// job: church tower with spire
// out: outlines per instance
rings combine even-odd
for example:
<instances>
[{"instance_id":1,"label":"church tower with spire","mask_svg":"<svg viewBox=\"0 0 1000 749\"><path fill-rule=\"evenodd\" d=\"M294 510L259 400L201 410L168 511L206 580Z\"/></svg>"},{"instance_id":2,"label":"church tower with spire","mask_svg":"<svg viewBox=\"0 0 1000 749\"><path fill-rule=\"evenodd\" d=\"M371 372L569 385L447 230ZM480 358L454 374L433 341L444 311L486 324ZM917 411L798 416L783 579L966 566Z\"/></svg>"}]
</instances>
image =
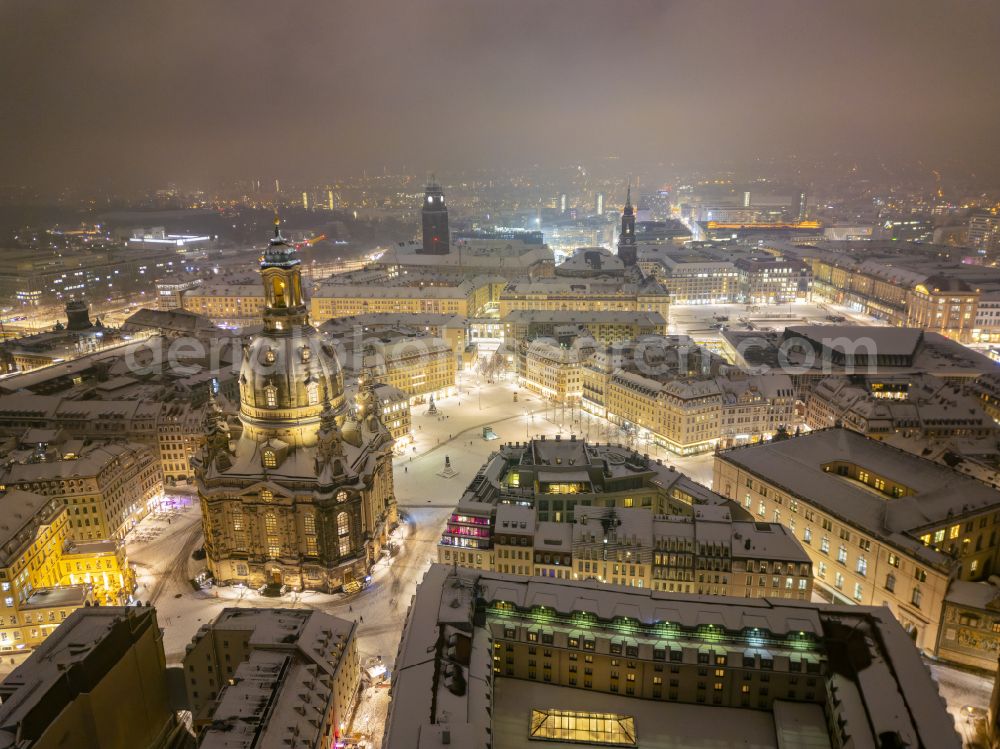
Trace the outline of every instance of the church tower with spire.
<instances>
[{"instance_id":1,"label":"church tower with spire","mask_svg":"<svg viewBox=\"0 0 1000 749\"><path fill-rule=\"evenodd\" d=\"M278 593L286 587L330 592L364 577L388 543L388 533L397 521L392 474L392 438L372 403L367 384L356 407L365 417L357 419L345 398L343 373L335 351L309 322L296 250L283 239L277 219L274 234L261 257L260 271L265 293L263 331L245 344L239 379L239 419L243 428L237 440L231 440L227 421L219 405L212 399L205 420L205 445L194 466L202 512L208 566L217 584L241 584Z\"/></svg>"},{"instance_id":2,"label":"church tower with spire","mask_svg":"<svg viewBox=\"0 0 1000 749\"><path fill-rule=\"evenodd\" d=\"M621 229L618 244L618 255L626 268L637 266L637 249L635 233L635 214L631 199L631 179L629 181L626 203L622 215Z\"/></svg>"}]
</instances>

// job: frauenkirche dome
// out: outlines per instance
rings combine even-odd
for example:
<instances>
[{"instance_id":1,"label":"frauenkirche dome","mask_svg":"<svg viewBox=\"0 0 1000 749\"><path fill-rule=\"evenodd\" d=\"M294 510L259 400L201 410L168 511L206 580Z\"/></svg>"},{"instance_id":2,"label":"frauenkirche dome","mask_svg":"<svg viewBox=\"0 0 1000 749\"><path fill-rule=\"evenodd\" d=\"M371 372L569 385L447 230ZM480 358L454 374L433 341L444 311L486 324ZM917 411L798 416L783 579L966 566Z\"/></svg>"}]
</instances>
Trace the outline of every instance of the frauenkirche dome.
<instances>
[{"instance_id":1,"label":"frauenkirche dome","mask_svg":"<svg viewBox=\"0 0 1000 749\"><path fill-rule=\"evenodd\" d=\"M291 444L314 444L324 400L328 398L335 413L342 413L344 404L342 369L333 349L310 324L301 288L300 262L293 249L281 235L276 221L275 234L261 260L261 274L265 289L264 331L245 347L240 376L240 418L249 433L263 438L278 437Z\"/></svg>"}]
</instances>

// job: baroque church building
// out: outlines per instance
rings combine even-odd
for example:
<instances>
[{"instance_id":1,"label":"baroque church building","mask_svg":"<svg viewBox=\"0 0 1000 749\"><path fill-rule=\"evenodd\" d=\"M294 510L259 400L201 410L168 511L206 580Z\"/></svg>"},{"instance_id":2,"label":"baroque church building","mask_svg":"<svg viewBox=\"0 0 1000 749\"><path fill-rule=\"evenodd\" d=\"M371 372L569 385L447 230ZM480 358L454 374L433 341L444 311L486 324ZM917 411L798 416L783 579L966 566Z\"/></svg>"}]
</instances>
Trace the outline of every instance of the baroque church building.
<instances>
[{"instance_id":1,"label":"baroque church building","mask_svg":"<svg viewBox=\"0 0 1000 749\"><path fill-rule=\"evenodd\" d=\"M392 439L382 420L373 382L360 380L354 405L345 402L342 368L332 347L309 322L302 291L299 259L280 233L276 219L275 234L261 260L261 275L265 290L264 330L245 345L239 382L241 435L233 441L224 415L214 400L205 418L206 440L195 471L202 512L208 567L218 584L243 583L253 588L282 586L330 592L364 578L382 551L397 520L392 471Z\"/></svg>"}]
</instances>

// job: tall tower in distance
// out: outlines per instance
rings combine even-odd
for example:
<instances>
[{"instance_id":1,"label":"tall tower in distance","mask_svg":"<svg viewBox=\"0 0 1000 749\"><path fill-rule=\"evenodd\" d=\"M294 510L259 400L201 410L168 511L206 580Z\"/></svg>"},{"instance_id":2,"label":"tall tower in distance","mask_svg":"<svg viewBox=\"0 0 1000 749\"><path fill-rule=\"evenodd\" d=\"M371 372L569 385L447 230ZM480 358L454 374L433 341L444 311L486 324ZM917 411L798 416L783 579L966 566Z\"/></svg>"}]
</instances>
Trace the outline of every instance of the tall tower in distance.
<instances>
[{"instance_id":1,"label":"tall tower in distance","mask_svg":"<svg viewBox=\"0 0 1000 749\"><path fill-rule=\"evenodd\" d=\"M805 221L807 214L808 207L807 202L807 195L804 189L799 189L797 192L796 220L799 222Z\"/></svg>"},{"instance_id":2,"label":"tall tower in distance","mask_svg":"<svg viewBox=\"0 0 1000 749\"><path fill-rule=\"evenodd\" d=\"M425 189L425 197L422 209L423 246L418 253L441 255L448 254L450 249L450 237L448 221L448 213L442 189L440 185L432 181Z\"/></svg>"},{"instance_id":3,"label":"tall tower in distance","mask_svg":"<svg viewBox=\"0 0 1000 749\"><path fill-rule=\"evenodd\" d=\"M635 234L635 215L631 200L631 185L629 181L626 203L623 211L621 229L618 244L618 255L625 267L631 267L637 265L637 248Z\"/></svg>"}]
</instances>

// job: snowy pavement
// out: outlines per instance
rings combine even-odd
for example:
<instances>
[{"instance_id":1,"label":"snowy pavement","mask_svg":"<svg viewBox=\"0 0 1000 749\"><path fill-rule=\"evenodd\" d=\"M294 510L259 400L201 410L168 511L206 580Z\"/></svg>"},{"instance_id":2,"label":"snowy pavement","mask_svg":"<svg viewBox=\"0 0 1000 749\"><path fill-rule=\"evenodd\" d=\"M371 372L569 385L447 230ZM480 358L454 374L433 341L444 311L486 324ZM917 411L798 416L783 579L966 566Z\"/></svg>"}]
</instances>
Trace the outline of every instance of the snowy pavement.
<instances>
[{"instance_id":1,"label":"snowy pavement","mask_svg":"<svg viewBox=\"0 0 1000 749\"><path fill-rule=\"evenodd\" d=\"M408 452L395 460L397 497L400 504L448 504L453 506L477 470L501 444L534 438L575 435L592 442L608 442L628 444L638 451L662 460L702 484L711 486L714 455L710 452L681 457L644 439L635 439L610 422L582 411L578 406L557 406L515 384L509 374L507 381L480 385L478 376L464 372L460 379L461 394L436 401L438 415L428 415L426 406L414 407L412 416L414 443ZM444 479L437 475L443 469L445 456L450 458L452 465L460 474L450 479ZM492 426L499 439L489 442L481 437L483 426ZM515 391L519 395L516 403L513 399Z\"/></svg>"},{"instance_id":2,"label":"snowy pavement","mask_svg":"<svg viewBox=\"0 0 1000 749\"><path fill-rule=\"evenodd\" d=\"M929 668L932 676L937 683L938 689L946 704L949 713L955 721L955 728L962 738L964 746L971 747L975 732L975 726L961 712L963 707L968 706L988 708L994 681L987 677L939 663L930 663Z\"/></svg>"}]
</instances>

